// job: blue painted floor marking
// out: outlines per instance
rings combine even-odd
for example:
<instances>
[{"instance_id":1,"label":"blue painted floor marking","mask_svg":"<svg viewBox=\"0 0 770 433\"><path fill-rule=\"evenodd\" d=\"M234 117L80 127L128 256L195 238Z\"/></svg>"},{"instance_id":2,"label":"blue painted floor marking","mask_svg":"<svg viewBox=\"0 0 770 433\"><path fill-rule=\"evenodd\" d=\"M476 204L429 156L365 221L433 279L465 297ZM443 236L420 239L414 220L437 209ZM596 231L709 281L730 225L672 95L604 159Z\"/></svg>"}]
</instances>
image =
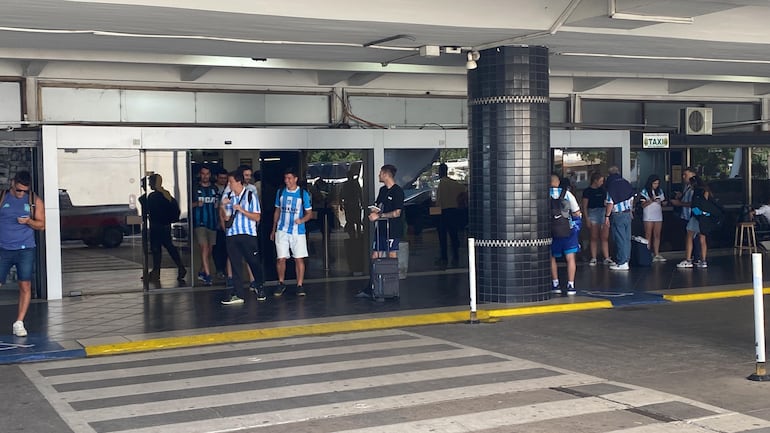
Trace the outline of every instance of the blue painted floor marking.
<instances>
[{"instance_id":1,"label":"blue painted floor marking","mask_svg":"<svg viewBox=\"0 0 770 433\"><path fill-rule=\"evenodd\" d=\"M7 335L0 335L0 364L7 364L25 362L32 362L58 359L81 358L86 356L85 350L81 348L68 349L56 342L48 340L45 336L31 334L26 337L18 337Z\"/></svg>"},{"instance_id":2,"label":"blue painted floor marking","mask_svg":"<svg viewBox=\"0 0 770 433\"><path fill-rule=\"evenodd\" d=\"M649 304L667 303L668 301L663 298L663 295L654 293L644 292L612 291L613 290L585 290L579 292L580 295L585 296L609 300L614 307L626 306L630 305Z\"/></svg>"}]
</instances>

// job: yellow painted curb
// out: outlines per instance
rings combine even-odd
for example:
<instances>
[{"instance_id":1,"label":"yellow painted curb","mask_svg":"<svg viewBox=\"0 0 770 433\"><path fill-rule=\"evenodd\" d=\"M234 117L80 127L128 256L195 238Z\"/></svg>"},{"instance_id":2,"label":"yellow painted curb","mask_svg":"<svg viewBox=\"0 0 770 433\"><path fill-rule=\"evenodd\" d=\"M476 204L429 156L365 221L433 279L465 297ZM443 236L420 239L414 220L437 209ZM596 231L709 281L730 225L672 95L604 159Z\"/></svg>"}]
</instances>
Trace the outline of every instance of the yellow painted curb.
<instances>
[{"instance_id":1,"label":"yellow painted curb","mask_svg":"<svg viewBox=\"0 0 770 433\"><path fill-rule=\"evenodd\" d=\"M613 308L611 301L605 300L599 301L583 302L564 304L543 305L491 310L488 311L490 317L492 318L549 313L576 311L599 309L608 309Z\"/></svg>"},{"instance_id":2,"label":"yellow painted curb","mask_svg":"<svg viewBox=\"0 0 770 433\"><path fill-rule=\"evenodd\" d=\"M88 357L121 354L167 349L283 338L298 336L315 335L428 325L466 322L470 317L470 311L456 311L458 312L435 313L366 319L271 328L161 338L84 347ZM582 303L547 305L477 311L477 320L487 321L493 318L605 308L613 308L610 301L594 301Z\"/></svg>"},{"instance_id":3,"label":"yellow painted curb","mask_svg":"<svg viewBox=\"0 0 770 433\"><path fill-rule=\"evenodd\" d=\"M664 299L673 302L685 302L692 301L709 300L726 298L752 296L753 294L753 289L743 289L739 290L732 290L685 294L675 294L663 295ZM763 294L770 294L770 288L763 288Z\"/></svg>"}]
</instances>

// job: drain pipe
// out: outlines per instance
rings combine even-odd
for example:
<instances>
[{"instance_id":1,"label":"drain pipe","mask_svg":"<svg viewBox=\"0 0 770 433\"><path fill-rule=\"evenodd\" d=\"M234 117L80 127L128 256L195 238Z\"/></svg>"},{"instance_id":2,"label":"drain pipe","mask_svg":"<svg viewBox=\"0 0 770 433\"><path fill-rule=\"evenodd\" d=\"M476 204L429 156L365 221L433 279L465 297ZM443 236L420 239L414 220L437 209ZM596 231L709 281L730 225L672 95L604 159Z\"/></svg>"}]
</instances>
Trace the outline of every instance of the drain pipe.
<instances>
[{"instance_id":1,"label":"drain pipe","mask_svg":"<svg viewBox=\"0 0 770 433\"><path fill-rule=\"evenodd\" d=\"M768 375L765 364L766 362L764 322L763 290L762 267L762 253L752 253L752 259L754 302L755 342L756 356L756 368L755 372L746 378L753 381L770 381L770 375Z\"/></svg>"}]
</instances>

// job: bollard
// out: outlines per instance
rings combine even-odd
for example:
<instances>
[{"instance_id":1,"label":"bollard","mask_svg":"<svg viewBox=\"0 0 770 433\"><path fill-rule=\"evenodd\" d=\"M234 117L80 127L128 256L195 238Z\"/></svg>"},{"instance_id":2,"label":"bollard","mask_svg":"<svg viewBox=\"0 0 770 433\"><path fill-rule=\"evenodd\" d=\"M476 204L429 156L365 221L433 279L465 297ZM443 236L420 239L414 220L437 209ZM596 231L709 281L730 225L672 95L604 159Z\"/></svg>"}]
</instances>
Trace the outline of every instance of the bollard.
<instances>
[{"instance_id":1,"label":"bollard","mask_svg":"<svg viewBox=\"0 0 770 433\"><path fill-rule=\"evenodd\" d=\"M770 375L767 375L766 364L764 321L763 290L762 265L762 253L752 253L752 267L753 281L754 303L755 340L756 358L756 371L746 378L753 381L770 381Z\"/></svg>"},{"instance_id":2,"label":"bollard","mask_svg":"<svg viewBox=\"0 0 770 433\"><path fill-rule=\"evenodd\" d=\"M468 323L473 324L479 323L477 316L476 293L476 271L475 248L475 238L468 238L469 271L470 293L470 319Z\"/></svg>"}]
</instances>

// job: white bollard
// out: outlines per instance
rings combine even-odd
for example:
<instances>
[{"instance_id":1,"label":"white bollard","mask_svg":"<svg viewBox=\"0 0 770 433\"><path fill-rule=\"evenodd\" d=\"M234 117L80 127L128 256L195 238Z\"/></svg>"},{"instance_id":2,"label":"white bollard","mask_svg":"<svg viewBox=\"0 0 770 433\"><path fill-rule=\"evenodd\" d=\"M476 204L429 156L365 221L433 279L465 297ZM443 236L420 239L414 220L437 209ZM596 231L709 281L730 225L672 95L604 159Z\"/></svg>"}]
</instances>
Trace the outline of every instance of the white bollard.
<instances>
[{"instance_id":1,"label":"white bollard","mask_svg":"<svg viewBox=\"0 0 770 433\"><path fill-rule=\"evenodd\" d=\"M754 303L755 339L756 359L756 372L748 377L749 380L758 381L766 381L770 380L770 375L768 375L765 365L766 360L765 345L764 322L763 289L762 264L762 253L752 253L752 269L753 281Z\"/></svg>"},{"instance_id":2,"label":"white bollard","mask_svg":"<svg viewBox=\"0 0 770 433\"><path fill-rule=\"evenodd\" d=\"M476 293L476 271L475 248L475 238L469 237L468 241L469 269L470 301L470 318L469 323L474 324L479 323L477 316Z\"/></svg>"}]
</instances>

